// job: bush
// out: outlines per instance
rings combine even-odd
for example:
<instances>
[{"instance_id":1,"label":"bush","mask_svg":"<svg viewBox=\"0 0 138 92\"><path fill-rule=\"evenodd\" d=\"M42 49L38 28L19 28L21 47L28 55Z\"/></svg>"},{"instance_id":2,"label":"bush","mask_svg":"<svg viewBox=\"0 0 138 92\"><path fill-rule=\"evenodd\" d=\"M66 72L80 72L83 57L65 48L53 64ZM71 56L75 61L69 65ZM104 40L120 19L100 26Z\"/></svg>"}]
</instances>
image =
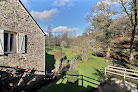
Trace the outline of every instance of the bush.
<instances>
[{"instance_id":1,"label":"bush","mask_svg":"<svg viewBox=\"0 0 138 92\"><path fill-rule=\"evenodd\" d=\"M55 64L54 65L55 69L51 71L56 74L55 75L57 74L55 73L60 73L62 71L60 71L62 67L62 62L64 59L65 55L62 51L59 51L55 52L54 56L55 60Z\"/></svg>"},{"instance_id":2,"label":"bush","mask_svg":"<svg viewBox=\"0 0 138 92\"><path fill-rule=\"evenodd\" d=\"M79 74L78 70L76 70L72 68L71 67L67 73L67 78L68 82L75 83L78 79Z\"/></svg>"},{"instance_id":3,"label":"bush","mask_svg":"<svg viewBox=\"0 0 138 92\"><path fill-rule=\"evenodd\" d=\"M65 53L62 52L62 51L59 51L55 52L54 56L55 60L60 60L64 58L65 57Z\"/></svg>"}]
</instances>

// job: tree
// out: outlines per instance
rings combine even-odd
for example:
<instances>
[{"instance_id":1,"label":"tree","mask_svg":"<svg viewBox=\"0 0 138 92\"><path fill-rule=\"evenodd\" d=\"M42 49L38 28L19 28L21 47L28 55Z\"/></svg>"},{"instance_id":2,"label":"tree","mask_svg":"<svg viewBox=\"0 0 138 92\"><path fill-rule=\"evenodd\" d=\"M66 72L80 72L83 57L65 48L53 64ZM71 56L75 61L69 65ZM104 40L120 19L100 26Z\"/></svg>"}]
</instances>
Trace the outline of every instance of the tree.
<instances>
[{"instance_id":1,"label":"tree","mask_svg":"<svg viewBox=\"0 0 138 92\"><path fill-rule=\"evenodd\" d=\"M91 38L92 37L85 37L83 40L79 41L80 42L76 45L78 46L75 46L77 50L78 54L81 58L83 63L86 63L92 54L94 54L101 51L102 50L99 45L99 44L96 40Z\"/></svg>"},{"instance_id":2,"label":"tree","mask_svg":"<svg viewBox=\"0 0 138 92\"><path fill-rule=\"evenodd\" d=\"M67 43L64 41L62 41L60 45L62 48L67 47Z\"/></svg>"},{"instance_id":3,"label":"tree","mask_svg":"<svg viewBox=\"0 0 138 92\"><path fill-rule=\"evenodd\" d=\"M114 20L112 25L111 26L115 37L116 36L119 36L121 33L124 39L125 39L128 33L129 31L130 33L130 29L131 31L129 24L130 26L130 22L127 16L123 15L124 16L119 16L118 18Z\"/></svg>"},{"instance_id":4,"label":"tree","mask_svg":"<svg viewBox=\"0 0 138 92\"><path fill-rule=\"evenodd\" d=\"M113 23L113 19L112 19L115 13L113 7L113 5L110 5L102 0L100 0L100 2L94 6L91 10L91 12L87 17L87 21L91 23L91 26L93 26L95 30L100 30L104 32L106 45L106 57L107 61L109 60L110 56L110 51L112 43L112 37L111 24Z\"/></svg>"},{"instance_id":5,"label":"tree","mask_svg":"<svg viewBox=\"0 0 138 92\"><path fill-rule=\"evenodd\" d=\"M48 33L48 45L49 47L54 44L54 38L53 37L51 25L49 25L47 29Z\"/></svg>"},{"instance_id":6,"label":"tree","mask_svg":"<svg viewBox=\"0 0 138 92\"><path fill-rule=\"evenodd\" d=\"M65 55L62 51L59 51L55 52L54 56L56 63L55 61L55 65L54 63L55 69L52 71L55 73L59 73L60 71L60 69L62 65L62 60L64 59Z\"/></svg>"},{"instance_id":7,"label":"tree","mask_svg":"<svg viewBox=\"0 0 138 92\"><path fill-rule=\"evenodd\" d=\"M137 24L137 20L138 16L137 17L138 9L138 0L111 0L112 2L116 2L121 5L122 9L123 7L123 12L125 12L126 13L128 17L131 22L131 25L130 25L132 32L130 43L130 63L134 63L134 54L133 56L134 42L135 36Z\"/></svg>"}]
</instances>

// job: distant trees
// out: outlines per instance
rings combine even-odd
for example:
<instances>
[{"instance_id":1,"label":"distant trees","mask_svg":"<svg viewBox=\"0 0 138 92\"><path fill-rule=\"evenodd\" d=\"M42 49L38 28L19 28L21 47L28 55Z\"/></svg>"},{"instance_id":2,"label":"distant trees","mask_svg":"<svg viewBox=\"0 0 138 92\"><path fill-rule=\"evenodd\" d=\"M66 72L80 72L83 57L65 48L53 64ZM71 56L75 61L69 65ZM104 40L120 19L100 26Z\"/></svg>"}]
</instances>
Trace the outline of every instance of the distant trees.
<instances>
[{"instance_id":1,"label":"distant trees","mask_svg":"<svg viewBox=\"0 0 138 92\"><path fill-rule=\"evenodd\" d=\"M113 32L115 36L122 35L124 39L127 37L128 31L129 33L131 29L129 25L130 25L130 22L127 16L125 15L117 17L117 19L113 20L113 24L111 26Z\"/></svg>"},{"instance_id":2,"label":"distant trees","mask_svg":"<svg viewBox=\"0 0 138 92\"><path fill-rule=\"evenodd\" d=\"M67 43L64 41L62 41L60 45L62 48L67 47Z\"/></svg>"},{"instance_id":3,"label":"distant trees","mask_svg":"<svg viewBox=\"0 0 138 92\"><path fill-rule=\"evenodd\" d=\"M48 34L46 38L46 45L50 47L51 46L61 46L61 43L66 43L64 45L66 46L64 47L69 47L74 35L73 32L65 32L67 31L63 32L54 32L51 27L51 25L49 25L47 29ZM62 42L62 41L63 41L64 42Z\"/></svg>"},{"instance_id":4,"label":"distant trees","mask_svg":"<svg viewBox=\"0 0 138 92\"><path fill-rule=\"evenodd\" d=\"M46 41L48 46L50 47L52 45L53 37L51 25L49 25L47 29L48 32L47 41Z\"/></svg>"}]
</instances>

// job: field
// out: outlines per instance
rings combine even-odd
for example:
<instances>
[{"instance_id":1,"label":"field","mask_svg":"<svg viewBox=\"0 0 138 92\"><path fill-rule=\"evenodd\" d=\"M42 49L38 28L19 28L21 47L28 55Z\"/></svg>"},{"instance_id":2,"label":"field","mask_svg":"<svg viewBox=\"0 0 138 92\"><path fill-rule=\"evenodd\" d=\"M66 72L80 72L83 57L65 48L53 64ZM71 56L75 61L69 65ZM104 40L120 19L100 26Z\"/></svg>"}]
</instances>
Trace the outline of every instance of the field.
<instances>
[{"instance_id":1,"label":"field","mask_svg":"<svg viewBox=\"0 0 138 92\"><path fill-rule=\"evenodd\" d=\"M110 63L105 62L105 59L103 58L93 56L92 55L86 64L83 64L81 60L78 62L79 80L73 84L72 83L68 83L67 80L66 76L64 76L64 77L60 79L56 82L50 85L50 86L43 90L43 92L56 92L54 91L61 92L65 92L66 89L66 92L77 92L88 91L90 89L95 88L99 85L99 81L104 78L103 73L102 75L104 67L105 67ZM66 55L68 60L72 60L74 58L72 57L76 55L77 54L70 52L71 51L67 48L66 48L62 51L64 51ZM52 50L48 52L48 55L52 55L51 56L55 53L52 53L56 50ZM49 63L47 64L51 64L53 63ZM47 59L50 60L52 59Z\"/></svg>"}]
</instances>

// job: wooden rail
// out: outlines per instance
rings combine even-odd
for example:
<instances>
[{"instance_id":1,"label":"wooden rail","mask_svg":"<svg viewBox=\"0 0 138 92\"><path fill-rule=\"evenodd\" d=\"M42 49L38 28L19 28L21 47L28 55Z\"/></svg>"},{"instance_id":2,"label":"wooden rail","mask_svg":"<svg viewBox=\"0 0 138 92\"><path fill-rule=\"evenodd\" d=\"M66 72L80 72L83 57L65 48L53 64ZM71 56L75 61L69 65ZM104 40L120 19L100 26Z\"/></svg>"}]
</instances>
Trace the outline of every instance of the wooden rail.
<instances>
[{"instance_id":1,"label":"wooden rail","mask_svg":"<svg viewBox=\"0 0 138 92\"><path fill-rule=\"evenodd\" d=\"M123 68L119 67L110 66L106 67L105 68L105 75L109 74L112 75L117 75L123 77L125 81L126 78L138 80L138 71L137 71L130 69Z\"/></svg>"}]
</instances>

